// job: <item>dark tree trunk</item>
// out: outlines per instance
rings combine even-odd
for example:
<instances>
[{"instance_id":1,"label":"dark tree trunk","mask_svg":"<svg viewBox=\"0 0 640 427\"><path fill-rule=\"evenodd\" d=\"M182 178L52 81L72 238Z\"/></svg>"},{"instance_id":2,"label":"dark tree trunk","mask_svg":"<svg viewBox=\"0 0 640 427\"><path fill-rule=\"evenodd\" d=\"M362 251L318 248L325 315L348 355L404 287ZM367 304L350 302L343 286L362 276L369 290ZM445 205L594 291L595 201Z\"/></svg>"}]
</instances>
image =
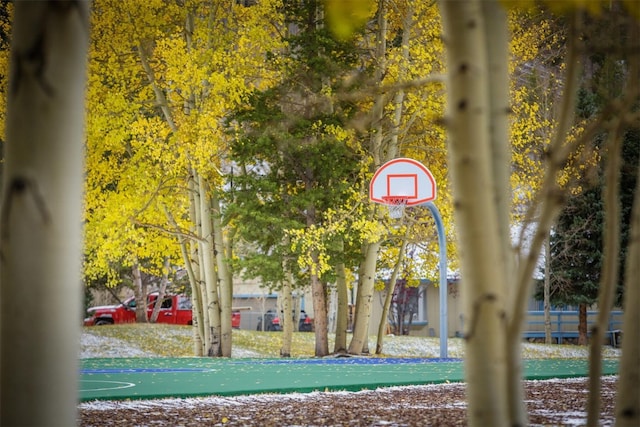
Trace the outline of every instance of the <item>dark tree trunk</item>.
<instances>
[{"instance_id":1,"label":"dark tree trunk","mask_svg":"<svg viewBox=\"0 0 640 427\"><path fill-rule=\"evenodd\" d=\"M588 341L587 330L588 330L587 325L587 305L583 303L579 305L579 318L578 331L579 335L578 340L578 345L587 345Z\"/></svg>"}]
</instances>

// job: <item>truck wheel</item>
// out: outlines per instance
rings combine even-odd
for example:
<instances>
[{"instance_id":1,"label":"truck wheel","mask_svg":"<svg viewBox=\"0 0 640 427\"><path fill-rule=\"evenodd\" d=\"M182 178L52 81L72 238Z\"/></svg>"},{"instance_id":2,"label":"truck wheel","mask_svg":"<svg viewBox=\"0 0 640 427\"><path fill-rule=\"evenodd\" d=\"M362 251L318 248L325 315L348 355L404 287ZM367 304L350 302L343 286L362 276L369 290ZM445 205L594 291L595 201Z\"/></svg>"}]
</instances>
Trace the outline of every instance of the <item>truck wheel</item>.
<instances>
[{"instance_id":1,"label":"truck wheel","mask_svg":"<svg viewBox=\"0 0 640 427\"><path fill-rule=\"evenodd\" d=\"M111 325L114 323L111 321L103 319L100 319L95 322L96 327L97 326L107 325Z\"/></svg>"}]
</instances>

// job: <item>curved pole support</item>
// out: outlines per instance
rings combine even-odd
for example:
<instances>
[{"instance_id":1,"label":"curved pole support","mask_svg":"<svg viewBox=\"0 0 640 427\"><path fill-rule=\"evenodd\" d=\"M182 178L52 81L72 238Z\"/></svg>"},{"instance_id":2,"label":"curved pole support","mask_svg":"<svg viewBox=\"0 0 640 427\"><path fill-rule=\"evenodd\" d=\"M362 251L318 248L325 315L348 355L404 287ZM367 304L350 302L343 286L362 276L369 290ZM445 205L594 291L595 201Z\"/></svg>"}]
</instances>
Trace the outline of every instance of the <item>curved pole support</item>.
<instances>
[{"instance_id":1,"label":"curved pole support","mask_svg":"<svg viewBox=\"0 0 640 427\"><path fill-rule=\"evenodd\" d=\"M447 295L448 291L447 280L447 259L446 238L442 219L438 209L432 202L427 202L422 205L429 209L435 221L438 235L439 253L439 294L440 316L440 326L439 330L440 340L440 358L448 358L448 349L447 345L448 333L448 322Z\"/></svg>"}]
</instances>

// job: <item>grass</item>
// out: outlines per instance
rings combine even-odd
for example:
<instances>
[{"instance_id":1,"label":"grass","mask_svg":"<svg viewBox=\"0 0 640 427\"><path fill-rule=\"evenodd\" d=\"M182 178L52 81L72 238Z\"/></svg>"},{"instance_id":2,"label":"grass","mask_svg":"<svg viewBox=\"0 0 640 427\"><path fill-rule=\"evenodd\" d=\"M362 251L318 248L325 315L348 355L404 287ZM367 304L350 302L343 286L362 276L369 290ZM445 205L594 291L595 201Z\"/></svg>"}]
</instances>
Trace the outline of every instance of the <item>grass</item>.
<instances>
[{"instance_id":1,"label":"grass","mask_svg":"<svg viewBox=\"0 0 640 427\"><path fill-rule=\"evenodd\" d=\"M83 338L81 342L82 357L126 357L143 355L165 357L186 357L193 356L193 328L188 326L177 326L162 324L126 324L109 326L87 327L83 328ZM233 330L233 357L279 357L283 334L279 332L262 332L247 330ZM384 337L384 357L439 357L440 339L409 336L393 336L389 335ZM537 358L588 358L588 348L571 345L551 345L524 343L523 348L523 357L528 359ZM293 333L292 348L292 357L313 357L315 349L315 333ZM463 340L458 338L450 338L447 344L449 357L460 358L464 357L464 347ZM602 355L606 358L617 358L620 351L604 346ZM369 348L373 353L376 343L376 337L370 337ZM334 335L329 335L329 349L332 350L334 345Z\"/></svg>"}]
</instances>

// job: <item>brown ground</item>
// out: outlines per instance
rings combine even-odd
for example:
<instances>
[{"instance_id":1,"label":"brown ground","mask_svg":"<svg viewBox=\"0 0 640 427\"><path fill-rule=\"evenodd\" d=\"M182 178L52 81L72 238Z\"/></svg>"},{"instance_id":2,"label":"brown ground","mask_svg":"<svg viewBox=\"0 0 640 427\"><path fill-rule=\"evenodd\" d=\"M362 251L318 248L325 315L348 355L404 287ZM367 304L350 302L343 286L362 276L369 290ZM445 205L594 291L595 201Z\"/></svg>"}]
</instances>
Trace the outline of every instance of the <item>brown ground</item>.
<instances>
[{"instance_id":1,"label":"brown ground","mask_svg":"<svg viewBox=\"0 0 640 427\"><path fill-rule=\"evenodd\" d=\"M461 426L466 424L465 384L446 384L444 385L401 387L354 393L340 392L282 395L260 395L225 398L218 397L198 399L89 403L80 405L80 426L220 426ZM530 425L540 426L585 425L586 419L587 379L572 379L568 380L526 381L525 386ZM613 425L616 377L605 377L602 382L602 407L600 421L601 426Z\"/></svg>"}]
</instances>

